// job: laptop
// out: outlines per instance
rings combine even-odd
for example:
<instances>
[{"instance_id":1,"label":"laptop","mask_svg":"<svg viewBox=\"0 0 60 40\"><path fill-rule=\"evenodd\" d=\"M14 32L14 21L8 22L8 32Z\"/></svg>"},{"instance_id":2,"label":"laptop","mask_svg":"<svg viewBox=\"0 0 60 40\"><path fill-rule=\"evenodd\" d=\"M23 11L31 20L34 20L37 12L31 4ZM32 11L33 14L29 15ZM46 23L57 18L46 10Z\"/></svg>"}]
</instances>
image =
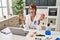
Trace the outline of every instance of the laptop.
<instances>
[{"instance_id":1,"label":"laptop","mask_svg":"<svg viewBox=\"0 0 60 40\"><path fill-rule=\"evenodd\" d=\"M26 31L20 28L16 28L10 27L12 28L9 28L12 34L16 35L25 36L30 32L28 31Z\"/></svg>"}]
</instances>

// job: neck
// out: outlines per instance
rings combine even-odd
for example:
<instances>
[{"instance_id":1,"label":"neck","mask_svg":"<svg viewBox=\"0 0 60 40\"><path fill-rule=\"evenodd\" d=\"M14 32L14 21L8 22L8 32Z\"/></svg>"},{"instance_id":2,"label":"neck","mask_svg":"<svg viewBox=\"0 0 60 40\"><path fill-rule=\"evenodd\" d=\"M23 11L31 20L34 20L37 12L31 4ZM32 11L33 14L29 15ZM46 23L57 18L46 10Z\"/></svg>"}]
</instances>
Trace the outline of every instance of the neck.
<instances>
[{"instance_id":1,"label":"neck","mask_svg":"<svg viewBox=\"0 0 60 40\"><path fill-rule=\"evenodd\" d=\"M33 15L31 15L31 17L35 17L37 15L35 14Z\"/></svg>"},{"instance_id":2,"label":"neck","mask_svg":"<svg viewBox=\"0 0 60 40\"><path fill-rule=\"evenodd\" d=\"M33 21L36 15L31 15L31 21Z\"/></svg>"}]
</instances>

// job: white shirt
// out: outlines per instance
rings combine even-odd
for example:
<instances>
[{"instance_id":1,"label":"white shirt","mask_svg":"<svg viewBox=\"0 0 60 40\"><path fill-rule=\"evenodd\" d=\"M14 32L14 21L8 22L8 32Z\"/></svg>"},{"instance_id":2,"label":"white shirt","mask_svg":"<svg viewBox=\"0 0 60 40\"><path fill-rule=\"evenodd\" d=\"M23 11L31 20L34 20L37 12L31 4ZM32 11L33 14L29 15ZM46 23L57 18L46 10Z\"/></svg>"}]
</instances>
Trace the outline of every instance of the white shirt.
<instances>
[{"instance_id":1,"label":"white shirt","mask_svg":"<svg viewBox=\"0 0 60 40\"><path fill-rule=\"evenodd\" d=\"M38 22L37 22L39 18L40 17L36 15L32 23L30 15L31 14L27 15L26 16L26 21L25 28L30 29L30 28L35 29L37 25ZM36 21L36 24L33 23Z\"/></svg>"}]
</instances>

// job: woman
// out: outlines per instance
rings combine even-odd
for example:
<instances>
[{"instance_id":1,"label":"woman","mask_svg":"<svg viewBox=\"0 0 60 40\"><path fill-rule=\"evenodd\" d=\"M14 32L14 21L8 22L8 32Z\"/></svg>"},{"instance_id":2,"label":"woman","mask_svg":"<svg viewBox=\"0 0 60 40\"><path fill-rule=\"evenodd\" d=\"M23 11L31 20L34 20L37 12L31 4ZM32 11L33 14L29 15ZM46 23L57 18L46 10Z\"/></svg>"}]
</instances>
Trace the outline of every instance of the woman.
<instances>
[{"instance_id":1,"label":"woman","mask_svg":"<svg viewBox=\"0 0 60 40\"><path fill-rule=\"evenodd\" d=\"M24 19L21 15L20 18L22 21L26 26L24 27L29 28L35 28L33 29L37 28L35 26L40 24L40 21L43 20L45 15L43 14L42 14L39 16L36 15L36 11L37 11L36 5L32 4L30 4L29 7L29 13L26 17L26 19Z\"/></svg>"}]
</instances>

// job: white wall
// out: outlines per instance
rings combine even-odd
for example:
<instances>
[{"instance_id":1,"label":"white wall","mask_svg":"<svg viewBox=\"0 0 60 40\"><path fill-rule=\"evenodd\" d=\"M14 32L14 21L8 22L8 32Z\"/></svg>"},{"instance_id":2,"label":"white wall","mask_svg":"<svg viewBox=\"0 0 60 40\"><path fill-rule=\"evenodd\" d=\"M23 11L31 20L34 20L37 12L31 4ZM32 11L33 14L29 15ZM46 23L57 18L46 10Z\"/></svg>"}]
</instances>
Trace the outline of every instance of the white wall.
<instances>
[{"instance_id":1,"label":"white wall","mask_svg":"<svg viewBox=\"0 0 60 40\"><path fill-rule=\"evenodd\" d=\"M37 9L37 13L36 11L37 15L43 14L42 13L46 15L48 14L48 9Z\"/></svg>"},{"instance_id":2,"label":"white wall","mask_svg":"<svg viewBox=\"0 0 60 40\"><path fill-rule=\"evenodd\" d=\"M59 6L59 11L58 14L59 12L57 23L57 29L55 30L60 31L60 0L57 0L56 2L56 6Z\"/></svg>"},{"instance_id":3,"label":"white wall","mask_svg":"<svg viewBox=\"0 0 60 40\"><path fill-rule=\"evenodd\" d=\"M56 6L60 6L60 0L56 0Z\"/></svg>"}]
</instances>

